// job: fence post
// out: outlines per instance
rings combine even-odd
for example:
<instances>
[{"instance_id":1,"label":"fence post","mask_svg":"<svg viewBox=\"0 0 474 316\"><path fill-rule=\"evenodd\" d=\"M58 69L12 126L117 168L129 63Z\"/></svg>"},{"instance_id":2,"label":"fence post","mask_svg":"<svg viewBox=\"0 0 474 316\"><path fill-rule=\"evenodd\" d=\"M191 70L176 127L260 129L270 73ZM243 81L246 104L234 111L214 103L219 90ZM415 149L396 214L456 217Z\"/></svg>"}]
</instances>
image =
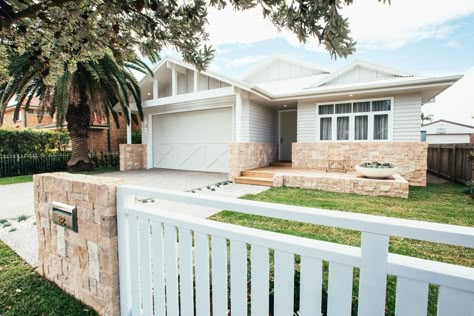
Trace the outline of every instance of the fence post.
<instances>
[{"instance_id":1,"label":"fence post","mask_svg":"<svg viewBox=\"0 0 474 316\"><path fill-rule=\"evenodd\" d=\"M436 167L437 171L437 175L440 176L441 168L441 147L439 144L437 148L438 149L437 152L437 162Z\"/></svg>"},{"instance_id":2,"label":"fence post","mask_svg":"<svg viewBox=\"0 0 474 316\"><path fill-rule=\"evenodd\" d=\"M457 159L456 154L457 148L455 143L453 146L452 167L451 174L451 181L454 182L456 181L456 173Z\"/></svg>"},{"instance_id":3,"label":"fence post","mask_svg":"<svg viewBox=\"0 0 474 316\"><path fill-rule=\"evenodd\" d=\"M360 269L359 292L359 296L358 315L378 315L383 316L385 312L386 283L387 279L387 266L388 254L389 236L366 232L362 232L361 237L361 262Z\"/></svg>"}]
</instances>

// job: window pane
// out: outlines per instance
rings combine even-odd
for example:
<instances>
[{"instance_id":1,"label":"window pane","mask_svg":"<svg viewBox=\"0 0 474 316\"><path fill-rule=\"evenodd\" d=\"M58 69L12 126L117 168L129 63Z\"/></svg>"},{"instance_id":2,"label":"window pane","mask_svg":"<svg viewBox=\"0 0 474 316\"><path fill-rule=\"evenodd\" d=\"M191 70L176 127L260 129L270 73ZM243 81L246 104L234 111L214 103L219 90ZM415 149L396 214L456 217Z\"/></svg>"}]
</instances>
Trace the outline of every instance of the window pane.
<instances>
[{"instance_id":1,"label":"window pane","mask_svg":"<svg viewBox=\"0 0 474 316\"><path fill-rule=\"evenodd\" d=\"M321 118L320 121L320 140L332 140L332 118Z\"/></svg>"},{"instance_id":2,"label":"window pane","mask_svg":"<svg viewBox=\"0 0 474 316\"><path fill-rule=\"evenodd\" d=\"M368 116L364 115L366 116L356 116L355 119L355 140L367 140L368 138Z\"/></svg>"},{"instance_id":3,"label":"window pane","mask_svg":"<svg viewBox=\"0 0 474 316\"><path fill-rule=\"evenodd\" d=\"M333 104L329 104L327 105L320 105L319 108L319 115L329 114L333 114L334 112L334 106Z\"/></svg>"},{"instance_id":4,"label":"window pane","mask_svg":"<svg viewBox=\"0 0 474 316\"><path fill-rule=\"evenodd\" d=\"M355 102L354 104L354 108L353 112L370 112L370 102Z\"/></svg>"},{"instance_id":5,"label":"window pane","mask_svg":"<svg viewBox=\"0 0 474 316\"><path fill-rule=\"evenodd\" d=\"M388 139L388 116L389 115L386 114L382 115L374 115L374 138L375 140L379 140Z\"/></svg>"},{"instance_id":6,"label":"window pane","mask_svg":"<svg viewBox=\"0 0 474 316\"><path fill-rule=\"evenodd\" d=\"M347 113L351 113L351 103L345 103L341 104L336 104L336 114Z\"/></svg>"},{"instance_id":7,"label":"window pane","mask_svg":"<svg viewBox=\"0 0 474 316\"><path fill-rule=\"evenodd\" d=\"M349 138L349 117L338 117L337 120L337 140L348 140Z\"/></svg>"},{"instance_id":8,"label":"window pane","mask_svg":"<svg viewBox=\"0 0 474 316\"><path fill-rule=\"evenodd\" d=\"M372 110L373 112L380 111L390 111L391 105L391 101L389 100L381 100L379 101L372 101Z\"/></svg>"}]
</instances>

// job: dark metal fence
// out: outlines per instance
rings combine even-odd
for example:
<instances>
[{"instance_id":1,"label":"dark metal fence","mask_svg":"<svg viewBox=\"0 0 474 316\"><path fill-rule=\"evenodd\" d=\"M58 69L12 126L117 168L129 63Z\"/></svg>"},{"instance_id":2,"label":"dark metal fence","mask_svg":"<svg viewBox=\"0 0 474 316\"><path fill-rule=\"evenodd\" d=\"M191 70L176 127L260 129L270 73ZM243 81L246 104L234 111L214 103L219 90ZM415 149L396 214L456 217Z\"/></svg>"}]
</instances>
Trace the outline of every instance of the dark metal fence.
<instances>
[{"instance_id":1,"label":"dark metal fence","mask_svg":"<svg viewBox=\"0 0 474 316\"><path fill-rule=\"evenodd\" d=\"M474 180L474 161L469 161L468 156L471 151L474 151L474 144L429 144L428 153L428 171L438 176L460 183L465 184L470 181Z\"/></svg>"},{"instance_id":2,"label":"dark metal fence","mask_svg":"<svg viewBox=\"0 0 474 316\"><path fill-rule=\"evenodd\" d=\"M67 167L66 165L71 156L71 152L63 152L59 153L52 153L40 155L34 154L10 155L0 155L0 177L34 174L45 172L65 171ZM110 153L90 153L90 157L96 167L115 167L119 166L119 152L112 152Z\"/></svg>"}]
</instances>

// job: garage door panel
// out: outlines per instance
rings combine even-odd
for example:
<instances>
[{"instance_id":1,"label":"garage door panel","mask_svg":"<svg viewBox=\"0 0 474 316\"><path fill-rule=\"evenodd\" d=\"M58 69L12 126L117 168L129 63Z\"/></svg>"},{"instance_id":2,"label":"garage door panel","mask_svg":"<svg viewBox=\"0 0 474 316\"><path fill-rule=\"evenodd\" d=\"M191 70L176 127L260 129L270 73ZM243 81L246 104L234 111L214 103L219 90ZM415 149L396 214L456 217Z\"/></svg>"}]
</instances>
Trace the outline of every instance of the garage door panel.
<instances>
[{"instance_id":1,"label":"garage door panel","mask_svg":"<svg viewBox=\"0 0 474 316\"><path fill-rule=\"evenodd\" d=\"M158 115L154 116L153 121L154 167L176 169L221 172L228 172L228 146L232 141L232 107L223 108L197 111Z\"/></svg>"}]
</instances>

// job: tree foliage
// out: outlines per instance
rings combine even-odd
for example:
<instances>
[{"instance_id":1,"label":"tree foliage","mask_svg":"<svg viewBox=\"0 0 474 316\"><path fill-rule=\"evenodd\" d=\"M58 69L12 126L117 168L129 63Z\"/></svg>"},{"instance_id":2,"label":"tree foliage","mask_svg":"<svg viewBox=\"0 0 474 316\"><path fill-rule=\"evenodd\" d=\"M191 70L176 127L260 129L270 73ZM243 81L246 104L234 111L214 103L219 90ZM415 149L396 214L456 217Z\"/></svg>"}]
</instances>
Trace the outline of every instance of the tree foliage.
<instances>
[{"instance_id":1,"label":"tree foliage","mask_svg":"<svg viewBox=\"0 0 474 316\"><path fill-rule=\"evenodd\" d=\"M208 35L205 29L208 7L215 7L221 9L229 4L236 10L245 10L256 7L261 9L264 17L270 19L278 29L287 29L296 34L300 42L305 42L308 38L315 37L325 46L331 55L345 57L355 51L355 44L349 34L349 23L339 12L340 6L352 4L353 0L294 0L290 2L283 0L193 0L188 1L132 0L0 0L0 82L8 80L12 74L8 72L7 66L12 56L31 54L38 56L43 72L43 79L46 85L54 85L63 75L65 71L74 72L78 63L89 61L98 61L111 51L118 64L137 59L136 51L156 61L156 53L169 46L173 47L180 51L185 61L194 64L200 69L207 67L213 56L213 49L207 45Z\"/></svg>"}]
</instances>

